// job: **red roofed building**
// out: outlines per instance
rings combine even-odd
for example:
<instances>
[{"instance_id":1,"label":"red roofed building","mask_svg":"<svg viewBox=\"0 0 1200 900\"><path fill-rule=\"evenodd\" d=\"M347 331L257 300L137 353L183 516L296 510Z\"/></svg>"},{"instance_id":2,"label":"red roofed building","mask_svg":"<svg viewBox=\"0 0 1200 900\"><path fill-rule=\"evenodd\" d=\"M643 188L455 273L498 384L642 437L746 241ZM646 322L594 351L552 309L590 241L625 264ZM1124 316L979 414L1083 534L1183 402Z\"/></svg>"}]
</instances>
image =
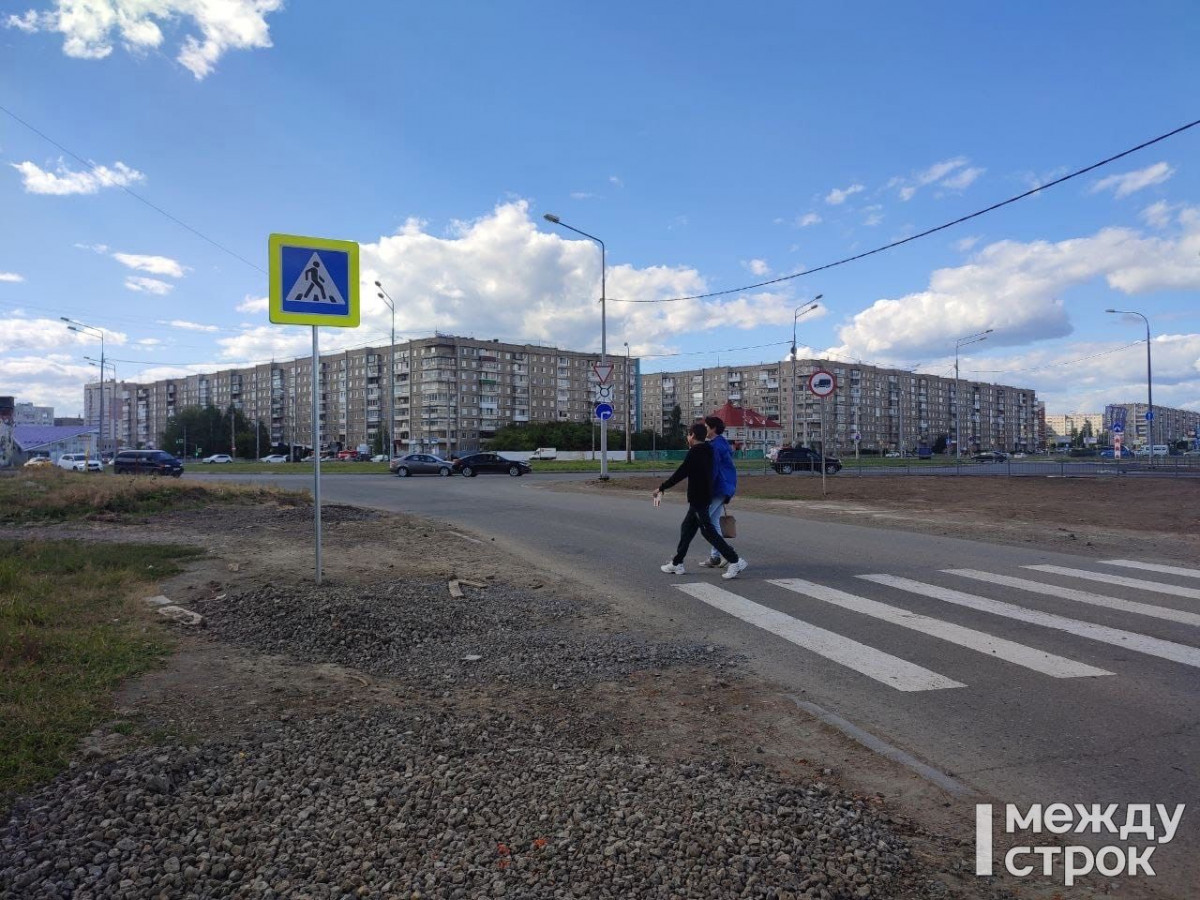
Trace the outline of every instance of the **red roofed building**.
<instances>
[{"instance_id":1,"label":"red roofed building","mask_svg":"<svg viewBox=\"0 0 1200 900\"><path fill-rule=\"evenodd\" d=\"M735 450L745 449L750 450L766 449L780 444L783 436L783 426L753 409L734 406L730 401L711 414L723 419L726 426L725 437L733 445Z\"/></svg>"}]
</instances>

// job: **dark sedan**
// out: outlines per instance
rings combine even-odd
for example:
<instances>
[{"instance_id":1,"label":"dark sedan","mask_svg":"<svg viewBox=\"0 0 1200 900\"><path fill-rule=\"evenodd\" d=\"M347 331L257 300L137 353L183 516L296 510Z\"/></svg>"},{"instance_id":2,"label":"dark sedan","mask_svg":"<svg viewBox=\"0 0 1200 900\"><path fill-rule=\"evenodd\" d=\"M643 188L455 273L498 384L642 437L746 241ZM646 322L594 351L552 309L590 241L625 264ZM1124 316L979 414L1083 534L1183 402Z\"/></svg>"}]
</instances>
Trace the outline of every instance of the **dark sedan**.
<instances>
[{"instance_id":1,"label":"dark sedan","mask_svg":"<svg viewBox=\"0 0 1200 900\"><path fill-rule=\"evenodd\" d=\"M506 459L498 454L485 452L467 456L454 460L453 465L455 471L460 473L465 477L473 477L480 474L506 474L516 477L533 472L532 468L525 462Z\"/></svg>"},{"instance_id":2,"label":"dark sedan","mask_svg":"<svg viewBox=\"0 0 1200 900\"><path fill-rule=\"evenodd\" d=\"M393 460L390 464L391 471L398 477L407 477L411 475L430 474L446 477L454 473L454 468L451 462L431 454L411 453Z\"/></svg>"},{"instance_id":3,"label":"dark sedan","mask_svg":"<svg viewBox=\"0 0 1200 900\"><path fill-rule=\"evenodd\" d=\"M779 474L790 474L798 471L821 472L822 456L810 448L804 447L786 448L780 450L771 467ZM834 457L823 456L825 470L826 474L835 474L841 470L842 466L841 461Z\"/></svg>"},{"instance_id":4,"label":"dark sedan","mask_svg":"<svg viewBox=\"0 0 1200 900\"><path fill-rule=\"evenodd\" d=\"M1007 454L1001 451L984 451L973 455L973 460L980 462L1005 462L1008 458Z\"/></svg>"}]
</instances>

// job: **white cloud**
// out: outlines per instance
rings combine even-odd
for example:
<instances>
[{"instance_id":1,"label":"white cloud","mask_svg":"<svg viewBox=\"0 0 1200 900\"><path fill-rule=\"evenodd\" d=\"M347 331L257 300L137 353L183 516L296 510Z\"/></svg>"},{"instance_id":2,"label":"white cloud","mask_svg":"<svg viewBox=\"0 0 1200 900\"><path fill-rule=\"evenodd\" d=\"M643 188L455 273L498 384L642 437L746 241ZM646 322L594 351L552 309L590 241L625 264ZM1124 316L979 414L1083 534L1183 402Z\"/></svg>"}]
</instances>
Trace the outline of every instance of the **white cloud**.
<instances>
[{"instance_id":1,"label":"white cloud","mask_svg":"<svg viewBox=\"0 0 1200 900\"><path fill-rule=\"evenodd\" d=\"M969 167L963 169L939 182L939 186L954 190L963 190L968 187L982 175L987 170L981 167Z\"/></svg>"},{"instance_id":2,"label":"white cloud","mask_svg":"<svg viewBox=\"0 0 1200 900\"><path fill-rule=\"evenodd\" d=\"M1112 189L1116 198L1122 198L1147 187L1164 182L1174 175L1175 170L1165 162L1159 162L1141 170L1108 176L1093 184L1088 192L1095 193Z\"/></svg>"},{"instance_id":3,"label":"white cloud","mask_svg":"<svg viewBox=\"0 0 1200 900\"><path fill-rule=\"evenodd\" d=\"M969 158L960 156L938 162L923 170L913 173L905 177L895 177L889 180L887 187L897 189L900 199L906 202L912 199L921 188L934 185L953 191L964 190L977 180L987 170L980 167L969 167Z\"/></svg>"},{"instance_id":4,"label":"white cloud","mask_svg":"<svg viewBox=\"0 0 1200 900\"><path fill-rule=\"evenodd\" d=\"M595 198L597 195L593 193L584 191L574 191L569 194L571 199L578 200L583 200Z\"/></svg>"},{"instance_id":5,"label":"white cloud","mask_svg":"<svg viewBox=\"0 0 1200 900\"><path fill-rule=\"evenodd\" d=\"M20 283L25 280L23 276L17 273L5 272L0 272L0 283Z\"/></svg>"},{"instance_id":6,"label":"white cloud","mask_svg":"<svg viewBox=\"0 0 1200 900\"><path fill-rule=\"evenodd\" d=\"M130 268L152 274L179 278L183 277L185 269L180 263L168 257L147 255L136 255L117 252L112 255L117 261Z\"/></svg>"},{"instance_id":7,"label":"white cloud","mask_svg":"<svg viewBox=\"0 0 1200 900\"><path fill-rule=\"evenodd\" d=\"M177 60L199 80L210 74L218 60L228 50L267 48L272 46L265 16L281 8L284 0L56 0L53 12L28 11L22 16L10 15L5 25L29 33L39 31L61 33L64 37L63 51L67 56L83 59L102 59L110 55L116 38L131 52L146 52L159 48L165 40L159 23L170 26L189 20L200 33L184 35Z\"/></svg>"},{"instance_id":8,"label":"white cloud","mask_svg":"<svg viewBox=\"0 0 1200 900\"><path fill-rule=\"evenodd\" d=\"M75 243L73 246L78 249L89 250L99 254L104 255L108 253L109 249L108 245L100 243L94 244Z\"/></svg>"},{"instance_id":9,"label":"white cloud","mask_svg":"<svg viewBox=\"0 0 1200 900\"><path fill-rule=\"evenodd\" d=\"M241 303L237 304L236 311L244 313L264 313L268 311L269 307L269 297L252 297L247 295Z\"/></svg>"},{"instance_id":10,"label":"white cloud","mask_svg":"<svg viewBox=\"0 0 1200 900\"><path fill-rule=\"evenodd\" d=\"M797 218L796 223L797 227L803 228L818 224L822 221L821 216L814 212L809 212Z\"/></svg>"},{"instance_id":11,"label":"white cloud","mask_svg":"<svg viewBox=\"0 0 1200 900\"><path fill-rule=\"evenodd\" d=\"M842 205L848 197L854 194L864 191L865 187L861 184L855 183L845 189L833 189L825 196L825 202L830 205Z\"/></svg>"},{"instance_id":12,"label":"white cloud","mask_svg":"<svg viewBox=\"0 0 1200 900\"><path fill-rule=\"evenodd\" d=\"M97 370L76 356L50 353L37 353L36 355L0 357L0 384L20 385L18 400L53 406L57 416L80 415L83 405L83 384L96 380Z\"/></svg>"},{"instance_id":13,"label":"white cloud","mask_svg":"<svg viewBox=\"0 0 1200 900\"><path fill-rule=\"evenodd\" d=\"M130 290L162 296L171 292L175 288L173 284L156 279L139 276L130 276L125 279L124 286Z\"/></svg>"},{"instance_id":14,"label":"white cloud","mask_svg":"<svg viewBox=\"0 0 1200 900\"><path fill-rule=\"evenodd\" d=\"M765 260L759 259L752 259L742 263L743 267L747 269L752 274L756 276L765 276L771 274L771 269Z\"/></svg>"},{"instance_id":15,"label":"white cloud","mask_svg":"<svg viewBox=\"0 0 1200 900\"><path fill-rule=\"evenodd\" d=\"M882 211L882 206L878 205L874 205L865 208L866 216L864 220L864 225L871 227L877 226L883 222L884 218Z\"/></svg>"},{"instance_id":16,"label":"white cloud","mask_svg":"<svg viewBox=\"0 0 1200 900\"><path fill-rule=\"evenodd\" d=\"M123 187L145 180L144 174L117 161L112 168L101 165L95 166L89 171L77 172L70 169L60 160L55 172L46 171L30 161L10 164L22 174L24 190L28 193L61 196L80 194L94 194L103 188L114 187Z\"/></svg>"},{"instance_id":17,"label":"white cloud","mask_svg":"<svg viewBox=\"0 0 1200 900\"><path fill-rule=\"evenodd\" d=\"M155 347L163 344L163 340L156 338L144 338L133 342L137 345L145 347Z\"/></svg>"},{"instance_id":18,"label":"white cloud","mask_svg":"<svg viewBox=\"0 0 1200 900\"><path fill-rule=\"evenodd\" d=\"M218 326L200 324L184 320L175 320L167 321L159 320L156 324L165 325L182 330L213 333L220 330Z\"/></svg>"},{"instance_id":19,"label":"white cloud","mask_svg":"<svg viewBox=\"0 0 1200 900\"><path fill-rule=\"evenodd\" d=\"M615 175L613 175L608 178L609 183L610 183L617 187L624 187L624 183L622 179Z\"/></svg>"},{"instance_id":20,"label":"white cloud","mask_svg":"<svg viewBox=\"0 0 1200 900\"><path fill-rule=\"evenodd\" d=\"M958 240L953 245L954 249L960 252L969 252L980 240L980 236L969 236Z\"/></svg>"},{"instance_id":21,"label":"white cloud","mask_svg":"<svg viewBox=\"0 0 1200 900\"><path fill-rule=\"evenodd\" d=\"M6 317L4 352L45 352L68 348L73 352L80 347L98 349L99 341L97 337L85 333L72 331L60 319L30 318L18 313ZM110 347L125 344L127 340L125 333L105 329L105 344Z\"/></svg>"},{"instance_id":22,"label":"white cloud","mask_svg":"<svg viewBox=\"0 0 1200 900\"><path fill-rule=\"evenodd\" d=\"M1092 236L1056 242L997 242L976 253L966 265L934 271L927 289L895 299L879 299L838 331L841 344L830 352L853 358L900 361L944 353L961 336L994 327L988 346L1016 345L1069 335L1073 329L1060 296L1071 288L1103 277L1111 288L1131 295L1166 289L1200 290L1200 268L1194 262L1200 250L1200 217L1187 218L1188 227L1174 240L1145 237L1129 229L1107 228Z\"/></svg>"},{"instance_id":23,"label":"white cloud","mask_svg":"<svg viewBox=\"0 0 1200 900\"><path fill-rule=\"evenodd\" d=\"M1160 200L1143 210L1140 215L1141 219L1153 227L1161 229L1168 227L1171 221L1171 215L1175 207L1164 200Z\"/></svg>"}]
</instances>

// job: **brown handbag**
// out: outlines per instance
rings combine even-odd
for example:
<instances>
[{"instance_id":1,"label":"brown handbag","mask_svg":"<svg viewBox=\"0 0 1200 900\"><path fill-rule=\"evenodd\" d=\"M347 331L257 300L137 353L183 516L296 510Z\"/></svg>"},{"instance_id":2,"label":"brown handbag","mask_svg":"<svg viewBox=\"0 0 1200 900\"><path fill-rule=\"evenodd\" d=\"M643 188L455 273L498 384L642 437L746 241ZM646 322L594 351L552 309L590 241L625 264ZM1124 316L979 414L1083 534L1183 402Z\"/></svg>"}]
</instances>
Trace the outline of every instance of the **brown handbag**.
<instances>
[{"instance_id":1,"label":"brown handbag","mask_svg":"<svg viewBox=\"0 0 1200 900\"><path fill-rule=\"evenodd\" d=\"M719 522L722 535L726 538L736 538L737 534L736 525L736 518L731 514L720 515Z\"/></svg>"}]
</instances>

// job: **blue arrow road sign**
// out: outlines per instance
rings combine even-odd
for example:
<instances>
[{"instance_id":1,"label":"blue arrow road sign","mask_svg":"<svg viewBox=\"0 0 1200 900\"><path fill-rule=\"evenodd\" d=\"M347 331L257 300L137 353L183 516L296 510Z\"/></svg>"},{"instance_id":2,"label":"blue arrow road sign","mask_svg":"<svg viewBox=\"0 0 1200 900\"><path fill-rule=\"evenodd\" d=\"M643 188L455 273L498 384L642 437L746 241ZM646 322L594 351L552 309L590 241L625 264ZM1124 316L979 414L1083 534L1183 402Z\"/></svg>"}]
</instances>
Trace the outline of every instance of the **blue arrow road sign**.
<instances>
[{"instance_id":1,"label":"blue arrow road sign","mask_svg":"<svg viewBox=\"0 0 1200 900\"><path fill-rule=\"evenodd\" d=\"M613 407L607 403L597 403L594 410L595 417L601 420L609 420L613 415Z\"/></svg>"},{"instance_id":2,"label":"blue arrow road sign","mask_svg":"<svg viewBox=\"0 0 1200 900\"><path fill-rule=\"evenodd\" d=\"M1114 423L1112 427L1112 431L1114 435L1118 435L1123 434L1124 428L1123 423Z\"/></svg>"},{"instance_id":3,"label":"blue arrow road sign","mask_svg":"<svg viewBox=\"0 0 1200 900\"><path fill-rule=\"evenodd\" d=\"M1147 411L1145 415L1146 421L1153 421L1154 417L1153 411Z\"/></svg>"}]
</instances>

